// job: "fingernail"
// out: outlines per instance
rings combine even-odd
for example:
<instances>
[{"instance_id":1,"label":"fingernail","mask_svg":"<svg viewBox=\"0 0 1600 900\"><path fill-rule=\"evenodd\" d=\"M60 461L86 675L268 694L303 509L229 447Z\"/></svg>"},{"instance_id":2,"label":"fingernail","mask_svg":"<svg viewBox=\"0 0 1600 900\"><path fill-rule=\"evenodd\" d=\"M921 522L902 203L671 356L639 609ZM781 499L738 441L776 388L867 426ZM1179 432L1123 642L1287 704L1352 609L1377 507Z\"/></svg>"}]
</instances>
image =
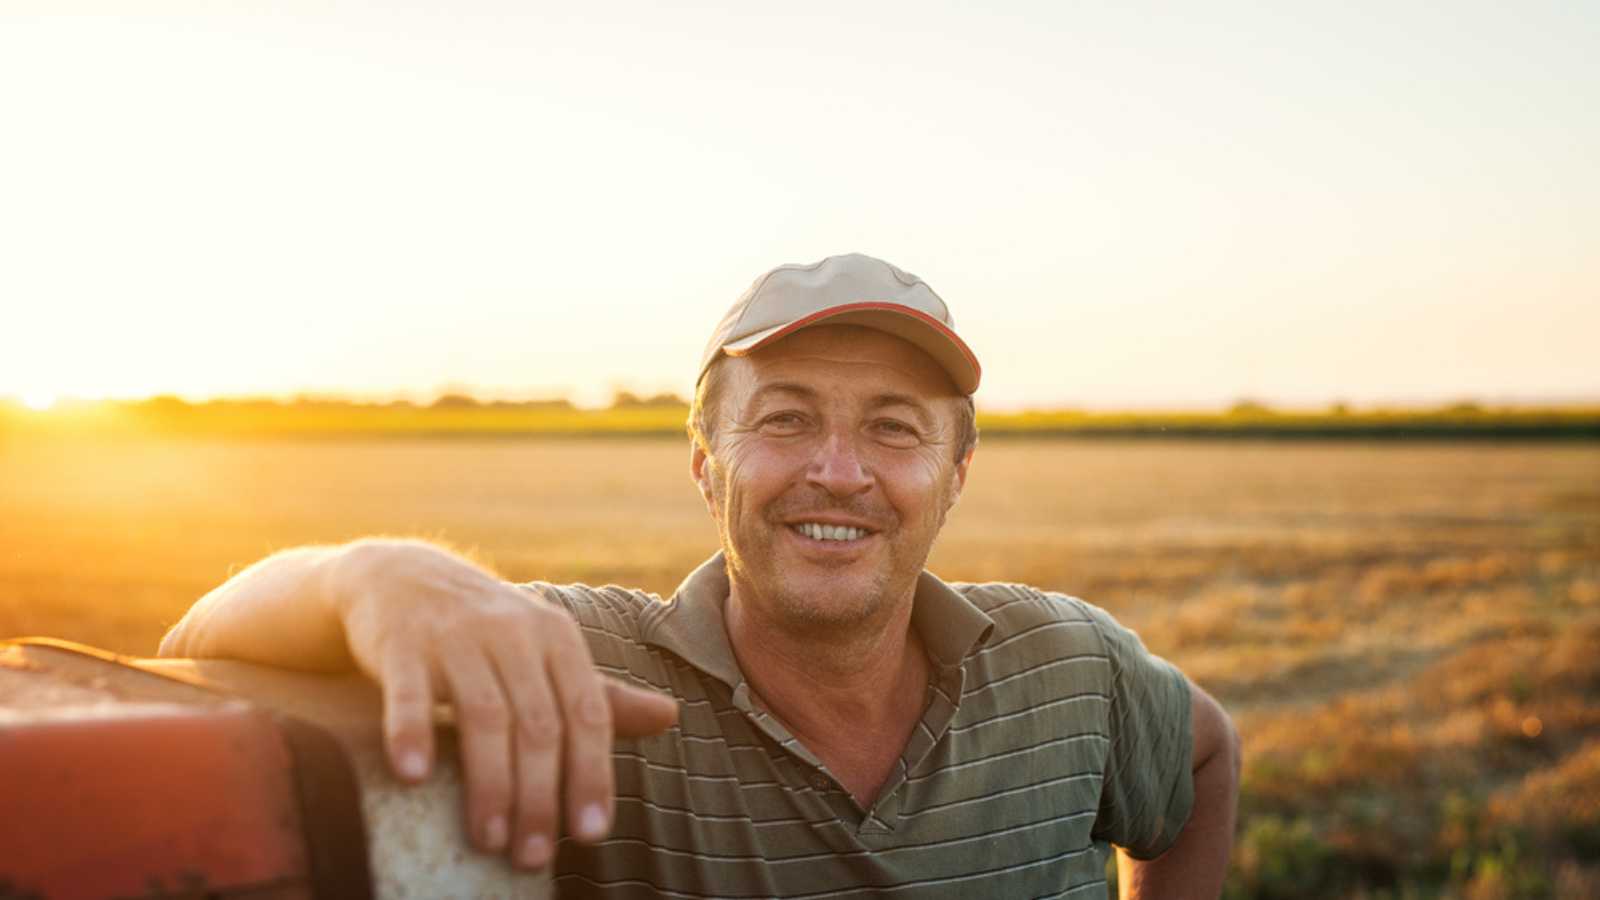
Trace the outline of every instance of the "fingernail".
<instances>
[{"instance_id":1,"label":"fingernail","mask_svg":"<svg viewBox=\"0 0 1600 900\"><path fill-rule=\"evenodd\" d=\"M519 862L526 867L535 868L541 867L548 862L550 854L550 847L548 839L543 834L534 834L527 837L523 842L519 856Z\"/></svg>"},{"instance_id":2,"label":"fingernail","mask_svg":"<svg viewBox=\"0 0 1600 900\"><path fill-rule=\"evenodd\" d=\"M402 777L413 780L422 779L426 774L426 761L423 755L417 751L408 751L402 754L398 762L398 770Z\"/></svg>"},{"instance_id":3,"label":"fingernail","mask_svg":"<svg viewBox=\"0 0 1600 900\"><path fill-rule=\"evenodd\" d=\"M501 850L506 846L508 838L508 831L506 819L502 816L493 816L485 826L485 838L488 849L496 851Z\"/></svg>"},{"instance_id":4,"label":"fingernail","mask_svg":"<svg viewBox=\"0 0 1600 900\"><path fill-rule=\"evenodd\" d=\"M599 804L590 804L581 811L578 824L578 831L583 838L593 840L603 837L608 827L607 815L605 809Z\"/></svg>"}]
</instances>

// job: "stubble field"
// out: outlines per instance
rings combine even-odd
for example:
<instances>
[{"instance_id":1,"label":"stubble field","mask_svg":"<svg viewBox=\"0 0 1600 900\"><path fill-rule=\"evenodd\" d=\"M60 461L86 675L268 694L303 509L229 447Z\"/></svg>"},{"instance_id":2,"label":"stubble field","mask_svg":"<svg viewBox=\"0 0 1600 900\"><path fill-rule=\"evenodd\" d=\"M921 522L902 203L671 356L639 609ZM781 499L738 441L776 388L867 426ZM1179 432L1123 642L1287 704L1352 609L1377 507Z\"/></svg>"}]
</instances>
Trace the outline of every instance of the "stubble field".
<instances>
[{"instance_id":1,"label":"stubble field","mask_svg":"<svg viewBox=\"0 0 1600 900\"><path fill-rule=\"evenodd\" d=\"M1600 445L1025 440L986 443L929 566L947 579L1025 581L1104 605L1223 701L1238 722L1247 749L1240 835L1228 892L1235 897L1600 897ZM688 476L683 440L174 440L0 439L0 637L40 633L150 655L162 631L196 598L237 569L280 547L381 533L429 536L469 550L508 578L622 583L666 593L716 546L715 533Z\"/></svg>"}]
</instances>

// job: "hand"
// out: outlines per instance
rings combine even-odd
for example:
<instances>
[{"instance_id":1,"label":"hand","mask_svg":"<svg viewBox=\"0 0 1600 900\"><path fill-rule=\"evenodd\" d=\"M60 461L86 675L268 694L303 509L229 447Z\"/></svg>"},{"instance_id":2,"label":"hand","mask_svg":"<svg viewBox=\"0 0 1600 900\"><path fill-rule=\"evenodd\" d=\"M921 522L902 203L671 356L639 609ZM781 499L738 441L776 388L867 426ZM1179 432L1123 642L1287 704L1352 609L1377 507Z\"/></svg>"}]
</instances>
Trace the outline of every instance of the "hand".
<instances>
[{"instance_id":1,"label":"hand","mask_svg":"<svg viewBox=\"0 0 1600 900\"><path fill-rule=\"evenodd\" d=\"M327 573L351 654L359 666L383 686L385 746L397 777L414 782L426 778L433 760L433 705L447 698L454 706L466 783L466 822L471 842L489 852L509 849L512 862L532 869L551 860L560 822L579 840L596 841L609 832L614 796L611 752L613 735L639 736L661 732L676 720L676 706L671 698L602 676L596 671L578 625L564 609L538 599L440 548L411 541L364 541L348 546Z\"/></svg>"}]
</instances>

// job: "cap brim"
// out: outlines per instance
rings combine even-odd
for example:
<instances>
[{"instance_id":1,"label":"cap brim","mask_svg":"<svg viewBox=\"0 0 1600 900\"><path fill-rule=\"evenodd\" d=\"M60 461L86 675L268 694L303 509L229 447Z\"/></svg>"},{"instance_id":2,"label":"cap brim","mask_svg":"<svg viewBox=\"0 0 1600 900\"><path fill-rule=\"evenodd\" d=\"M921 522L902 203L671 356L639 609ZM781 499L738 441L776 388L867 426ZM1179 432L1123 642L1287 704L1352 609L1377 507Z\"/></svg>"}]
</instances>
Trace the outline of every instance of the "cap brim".
<instances>
[{"instance_id":1,"label":"cap brim","mask_svg":"<svg viewBox=\"0 0 1600 900\"><path fill-rule=\"evenodd\" d=\"M981 378L981 368L974 353L952 330L932 316L900 304L868 301L861 301L827 308L788 323L761 331L723 345L721 350L731 356L744 356L802 329L823 323L859 325L883 331L907 341L927 353L945 370L960 393L969 395L975 393Z\"/></svg>"}]
</instances>

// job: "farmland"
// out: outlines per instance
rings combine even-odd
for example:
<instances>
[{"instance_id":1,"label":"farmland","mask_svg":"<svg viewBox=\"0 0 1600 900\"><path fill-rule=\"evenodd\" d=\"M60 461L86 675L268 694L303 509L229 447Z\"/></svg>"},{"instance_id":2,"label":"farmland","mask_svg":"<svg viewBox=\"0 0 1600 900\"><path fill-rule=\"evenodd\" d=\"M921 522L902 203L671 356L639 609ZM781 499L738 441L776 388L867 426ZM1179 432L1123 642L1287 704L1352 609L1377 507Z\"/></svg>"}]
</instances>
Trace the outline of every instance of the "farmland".
<instances>
[{"instance_id":1,"label":"farmland","mask_svg":"<svg viewBox=\"0 0 1600 900\"><path fill-rule=\"evenodd\" d=\"M446 395L425 406L402 400L385 403L311 397L292 400L221 398L195 404L169 395L134 401L65 399L58 407L39 411L0 398L0 433L33 436L372 438L433 437L671 437L682 433L689 407L672 393L642 398L620 391L609 408L580 409L561 399L514 402L482 401L467 395ZM1190 411L979 410L979 426L990 437L1351 439L1600 439L1600 407L1581 405L1491 407L1467 401L1442 406L1353 409L1339 402L1325 409L1277 409L1243 400L1224 410Z\"/></svg>"},{"instance_id":2,"label":"farmland","mask_svg":"<svg viewBox=\"0 0 1600 900\"><path fill-rule=\"evenodd\" d=\"M1021 580L1105 605L1221 700L1234 715L1247 744L1240 835L1229 891L1235 897L1600 897L1600 443L1133 440L990 440L981 447L969 483L929 565L948 580ZM276 548L381 533L430 536L471 552L509 578L621 583L666 593L715 547L715 533L688 478L686 442L668 438L151 438L0 434L0 637L42 633L145 655L191 601L234 571Z\"/></svg>"}]
</instances>

